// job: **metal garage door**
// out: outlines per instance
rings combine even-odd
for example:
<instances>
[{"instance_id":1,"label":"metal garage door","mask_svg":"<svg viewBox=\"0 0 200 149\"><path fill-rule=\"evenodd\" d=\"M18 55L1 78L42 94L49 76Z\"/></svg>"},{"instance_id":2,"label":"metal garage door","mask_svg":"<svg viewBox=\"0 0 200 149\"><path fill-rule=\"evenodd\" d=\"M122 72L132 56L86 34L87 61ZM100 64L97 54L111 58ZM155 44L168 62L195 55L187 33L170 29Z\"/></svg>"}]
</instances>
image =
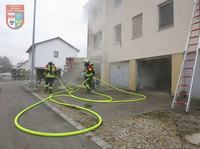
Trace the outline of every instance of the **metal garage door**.
<instances>
[{"instance_id":1,"label":"metal garage door","mask_svg":"<svg viewBox=\"0 0 200 149\"><path fill-rule=\"evenodd\" d=\"M128 88L129 72L129 63L127 62L118 62L116 63L112 63L110 66L110 82L114 85L118 87L124 88Z\"/></svg>"}]
</instances>

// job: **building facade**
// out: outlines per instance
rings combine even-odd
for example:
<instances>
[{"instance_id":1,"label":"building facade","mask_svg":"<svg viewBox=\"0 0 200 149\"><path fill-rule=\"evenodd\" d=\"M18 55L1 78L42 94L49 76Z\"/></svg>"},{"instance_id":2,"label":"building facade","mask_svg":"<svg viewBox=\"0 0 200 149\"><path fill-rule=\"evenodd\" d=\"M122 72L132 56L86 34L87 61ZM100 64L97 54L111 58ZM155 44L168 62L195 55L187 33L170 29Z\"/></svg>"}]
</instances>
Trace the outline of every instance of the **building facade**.
<instances>
[{"instance_id":1,"label":"building facade","mask_svg":"<svg viewBox=\"0 0 200 149\"><path fill-rule=\"evenodd\" d=\"M101 78L108 81L113 84L120 87L125 87L134 90L138 89L145 90L158 90L170 92L174 94L182 62L186 42L194 5L193 1L183 0L105 0L90 0L86 6L88 14L88 56L90 60L99 65L100 69ZM199 85L195 84L194 94L198 95L198 89L200 89ZM200 82L198 79L196 82Z\"/></svg>"},{"instance_id":2,"label":"building facade","mask_svg":"<svg viewBox=\"0 0 200 149\"><path fill-rule=\"evenodd\" d=\"M55 38L53 38L48 40L37 43L35 45L35 67L36 76L38 76L38 74L43 74L42 72L45 67L50 61L54 63L58 69L60 69L62 73L65 68L66 63L67 59L72 58L76 58L78 54L79 50L59 37ZM27 51L27 52L29 55L29 62L33 61L32 60L32 45Z\"/></svg>"}]
</instances>

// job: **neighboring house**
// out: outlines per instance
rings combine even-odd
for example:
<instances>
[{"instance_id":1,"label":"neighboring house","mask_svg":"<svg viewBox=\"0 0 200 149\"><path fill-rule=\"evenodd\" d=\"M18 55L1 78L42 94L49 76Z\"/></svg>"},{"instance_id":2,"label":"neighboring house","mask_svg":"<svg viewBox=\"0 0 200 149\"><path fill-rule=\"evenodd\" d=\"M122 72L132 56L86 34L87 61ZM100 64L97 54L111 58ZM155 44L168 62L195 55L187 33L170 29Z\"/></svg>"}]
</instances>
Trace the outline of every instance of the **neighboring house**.
<instances>
[{"instance_id":1,"label":"neighboring house","mask_svg":"<svg viewBox=\"0 0 200 149\"><path fill-rule=\"evenodd\" d=\"M38 74L41 75L46 64L51 61L55 64L57 68L63 71L65 67L67 57L68 58L73 58L77 57L79 50L70 44L59 37L55 38L53 38L45 41L39 42L35 44L35 65L36 75L38 78ZM27 52L29 55L29 60L31 63L32 59L32 45L27 51Z\"/></svg>"},{"instance_id":2,"label":"neighboring house","mask_svg":"<svg viewBox=\"0 0 200 149\"><path fill-rule=\"evenodd\" d=\"M88 58L96 63L100 66L101 78L119 87L125 87L134 90L138 89L147 90L157 90L170 92L174 94L183 58L183 54L193 11L193 0L114 0L90 0L85 7L88 13ZM194 85L193 95L196 97L200 97L200 79L196 77L197 78ZM200 74L200 61L199 63L197 73Z\"/></svg>"},{"instance_id":3,"label":"neighboring house","mask_svg":"<svg viewBox=\"0 0 200 149\"><path fill-rule=\"evenodd\" d=\"M27 60L25 61L19 64L21 65L17 66L22 69L25 69L26 71L30 71L31 65L29 60Z\"/></svg>"}]
</instances>

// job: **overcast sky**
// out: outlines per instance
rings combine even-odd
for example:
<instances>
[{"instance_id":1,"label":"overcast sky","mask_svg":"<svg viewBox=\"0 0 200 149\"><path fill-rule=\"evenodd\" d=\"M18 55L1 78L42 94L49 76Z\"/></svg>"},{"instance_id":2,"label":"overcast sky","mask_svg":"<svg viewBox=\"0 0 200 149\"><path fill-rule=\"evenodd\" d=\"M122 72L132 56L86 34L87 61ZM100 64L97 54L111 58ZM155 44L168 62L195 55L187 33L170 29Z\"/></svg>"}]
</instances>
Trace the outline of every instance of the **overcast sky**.
<instances>
[{"instance_id":1,"label":"overcast sky","mask_svg":"<svg viewBox=\"0 0 200 149\"><path fill-rule=\"evenodd\" d=\"M83 7L87 2L89 0L37 0L37 4L36 27L36 35L35 40L37 42L56 37L58 36L62 38L79 49L80 49L80 56L86 56L87 32L87 20L86 13ZM0 56L6 56L10 58L14 64L21 61L25 61L28 57L26 51L32 43L32 28L33 12L33 8L34 0L0 0ZM25 20L24 24L21 28L17 30L13 30L8 27L6 23L6 4L23 4L25 8Z\"/></svg>"}]
</instances>

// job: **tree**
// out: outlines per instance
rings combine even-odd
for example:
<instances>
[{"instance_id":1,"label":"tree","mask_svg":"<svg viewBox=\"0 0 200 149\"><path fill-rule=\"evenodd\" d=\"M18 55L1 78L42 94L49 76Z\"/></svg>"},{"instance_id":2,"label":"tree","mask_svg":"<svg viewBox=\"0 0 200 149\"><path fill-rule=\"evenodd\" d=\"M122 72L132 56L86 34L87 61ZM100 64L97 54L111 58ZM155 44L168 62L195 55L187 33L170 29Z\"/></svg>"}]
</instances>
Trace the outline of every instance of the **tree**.
<instances>
[{"instance_id":1,"label":"tree","mask_svg":"<svg viewBox=\"0 0 200 149\"><path fill-rule=\"evenodd\" d=\"M8 72L12 70L12 66L10 61L8 57L5 56L1 57L0 55L0 66L2 66L1 71L0 72L5 73L3 72Z\"/></svg>"}]
</instances>

